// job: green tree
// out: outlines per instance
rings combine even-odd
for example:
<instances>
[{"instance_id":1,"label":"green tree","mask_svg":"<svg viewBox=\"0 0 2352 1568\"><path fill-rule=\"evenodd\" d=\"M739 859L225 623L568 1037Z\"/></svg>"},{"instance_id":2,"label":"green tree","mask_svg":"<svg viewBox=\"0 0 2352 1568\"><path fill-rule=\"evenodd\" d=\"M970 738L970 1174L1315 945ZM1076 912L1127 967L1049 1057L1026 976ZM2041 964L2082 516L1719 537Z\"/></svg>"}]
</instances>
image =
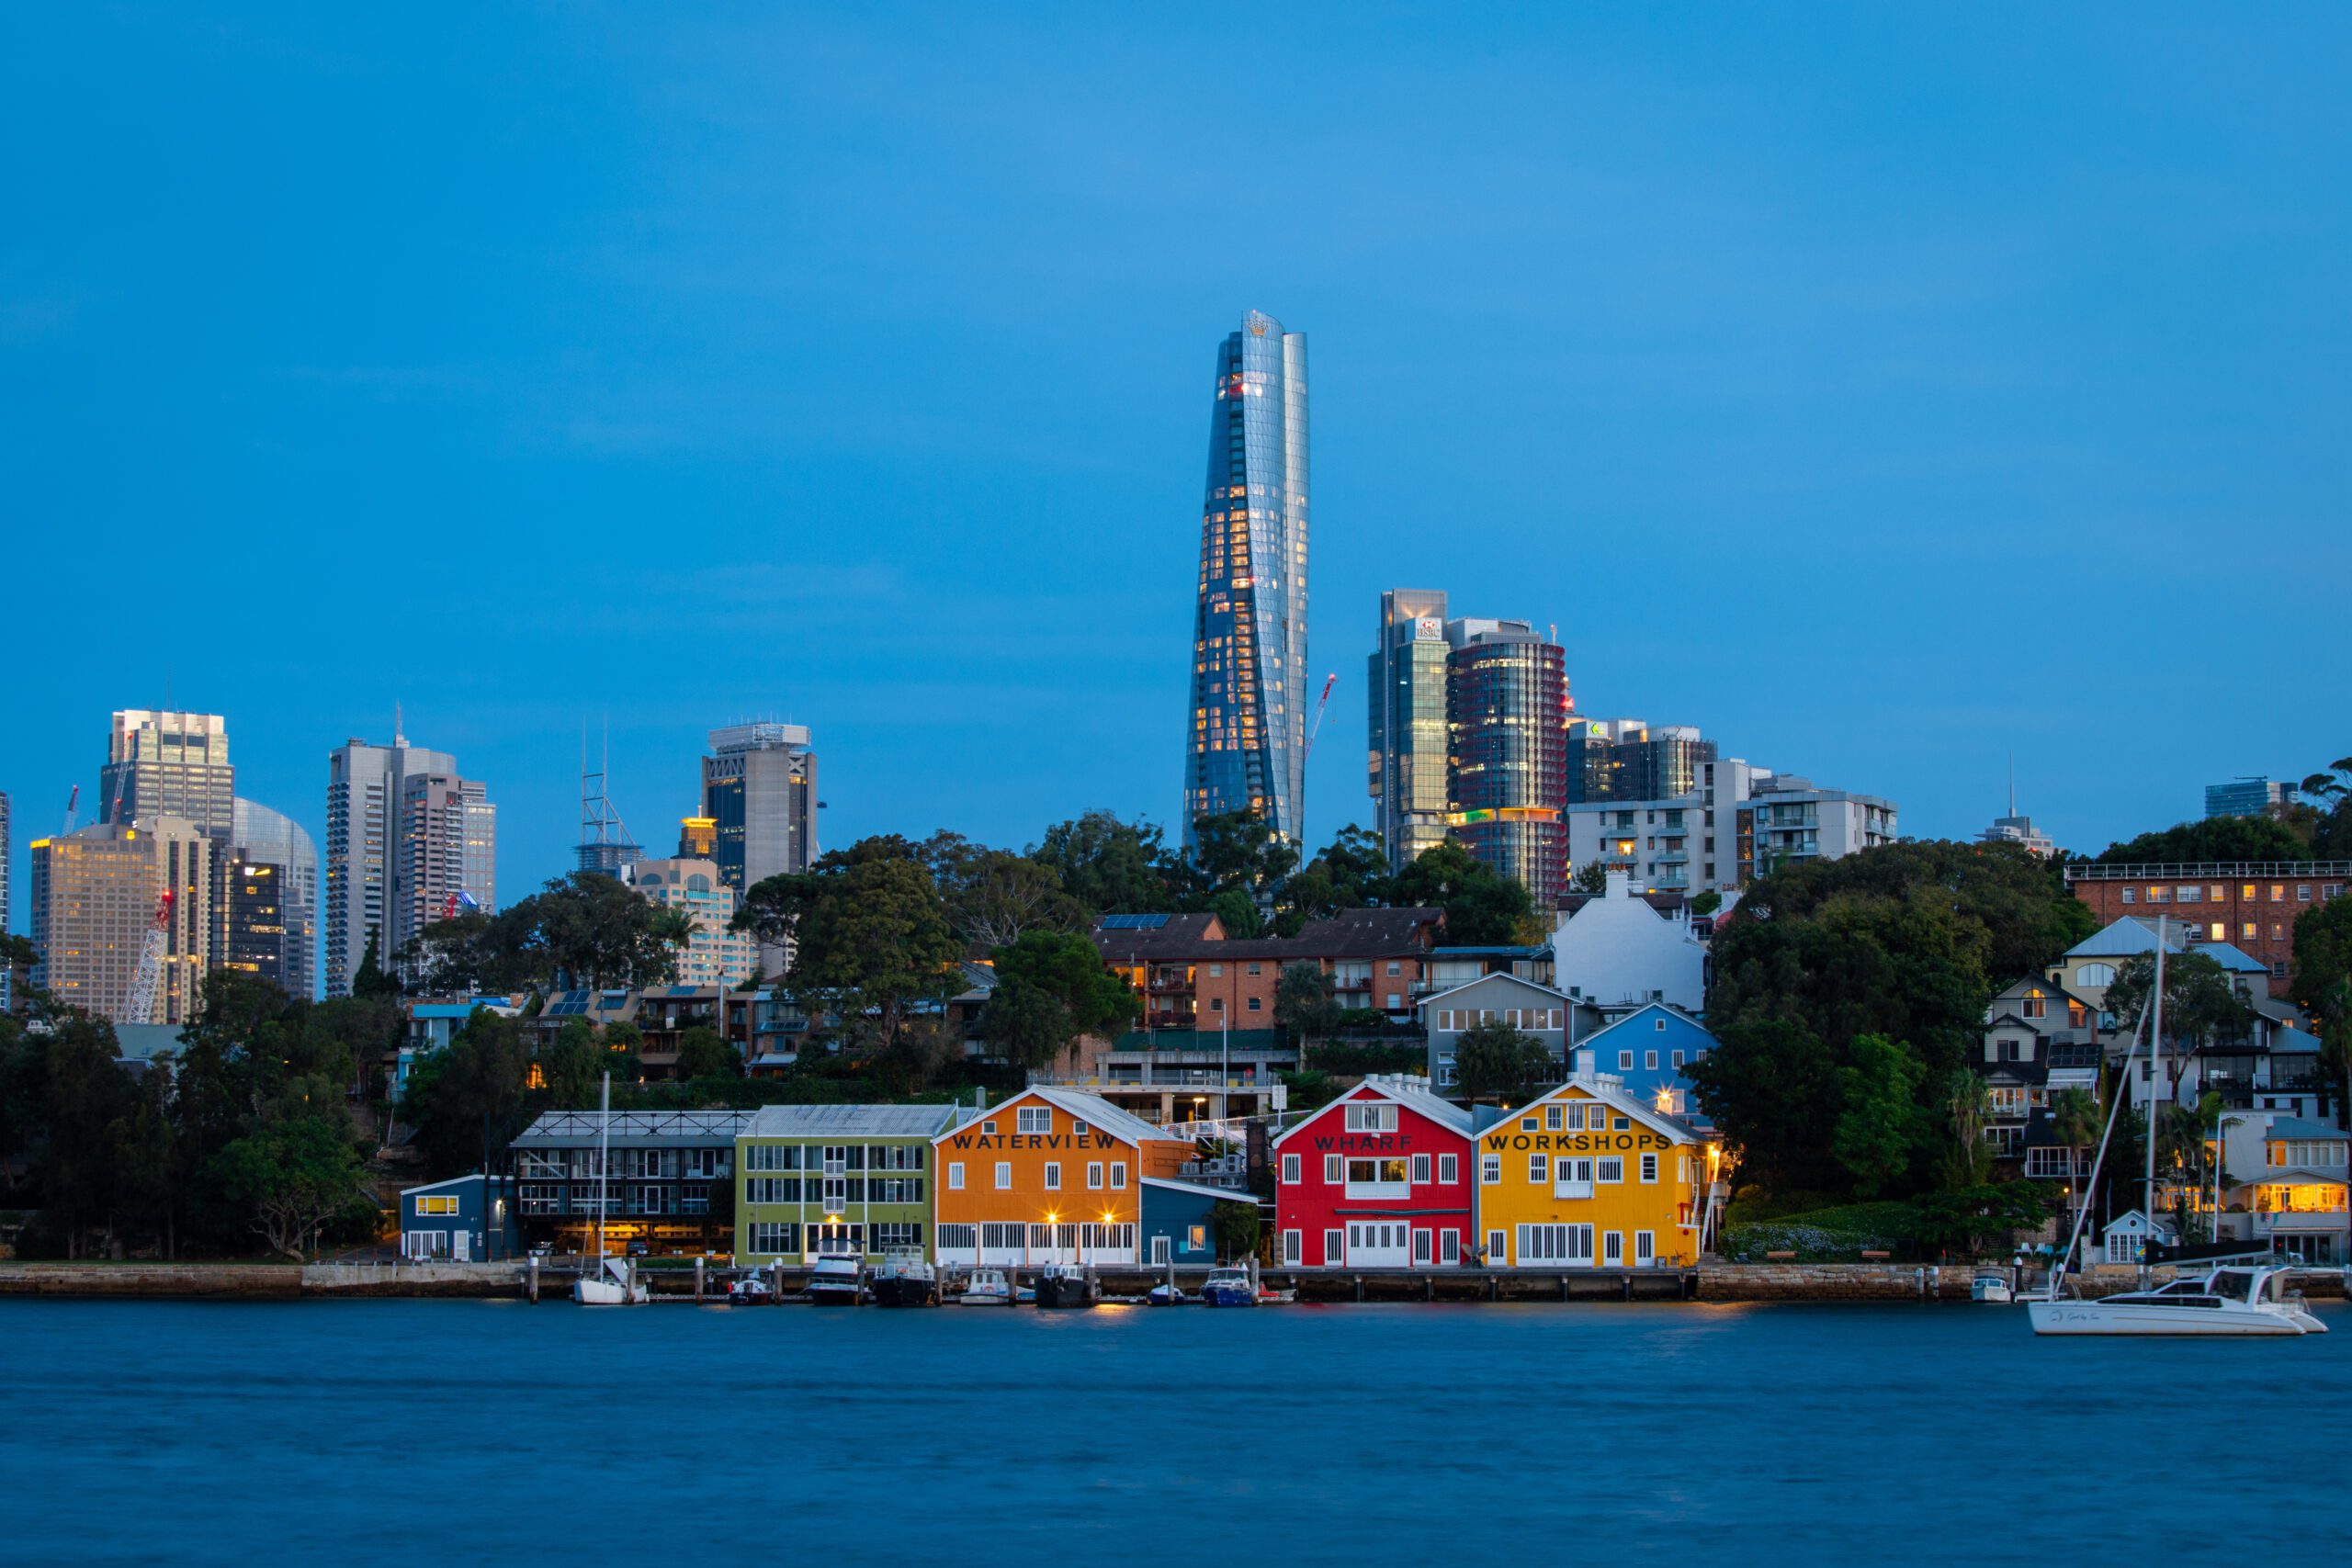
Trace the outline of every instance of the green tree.
<instances>
[{"instance_id":1,"label":"green tree","mask_svg":"<svg viewBox=\"0 0 2352 1568\"><path fill-rule=\"evenodd\" d=\"M1962 1068L1950 1075L1945 1088L1945 1106L1952 1144L1944 1164L1944 1186L1953 1190L1980 1187L1992 1179L1992 1150L1983 1135L1991 1111L1988 1085L1973 1069Z\"/></svg>"},{"instance_id":2,"label":"green tree","mask_svg":"<svg viewBox=\"0 0 2352 1568\"><path fill-rule=\"evenodd\" d=\"M2318 1002L2318 1031L2321 1038L2320 1068L2339 1123L2352 1102L2352 976L2339 980Z\"/></svg>"},{"instance_id":3,"label":"green tree","mask_svg":"<svg viewBox=\"0 0 2352 1568\"><path fill-rule=\"evenodd\" d=\"M1206 902L1207 911L1216 915L1229 939L1245 941L1259 938L1265 931L1265 922L1257 903L1249 892L1239 887L1226 887L1211 895Z\"/></svg>"},{"instance_id":4,"label":"green tree","mask_svg":"<svg viewBox=\"0 0 2352 1568\"><path fill-rule=\"evenodd\" d=\"M2294 924L2294 952L2290 995L2305 1010L2319 1011L2336 987L2352 978L2352 897L2339 897L2316 904L2300 915Z\"/></svg>"},{"instance_id":5,"label":"green tree","mask_svg":"<svg viewBox=\"0 0 2352 1568\"><path fill-rule=\"evenodd\" d=\"M1326 1038L1338 1029L1343 1010L1336 998L1332 976L1317 962L1296 962L1284 964L1278 976L1274 1003L1274 1016L1302 1048L1315 1040Z\"/></svg>"},{"instance_id":6,"label":"green tree","mask_svg":"<svg viewBox=\"0 0 2352 1568\"><path fill-rule=\"evenodd\" d=\"M424 1057L413 1066L400 1107L401 1119L415 1130L415 1144L424 1151L434 1177L454 1176L479 1168L486 1147L494 1152L518 1133L526 1120L532 1051L517 1021L478 1007L447 1046Z\"/></svg>"},{"instance_id":7,"label":"green tree","mask_svg":"<svg viewBox=\"0 0 2352 1568\"><path fill-rule=\"evenodd\" d=\"M1091 912L1064 889L1057 869L1034 856L975 845L956 834L942 831L922 847L956 931L968 944L991 950L1015 942L1028 930L1082 932L1091 920Z\"/></svg>"},{"instance_id":8,"label":"green tree","mask_svg":"<svg viewBox=\"0 0 2352 1568\"><path fill-rule=\"evenodd\" d=\"M680 1037L676 1072L678 1078L688 1080L741 1077L744 1071L741 1053L715 1029L700 1024L685 1030Z\"/></svg>"},{"instance_id":9,"label":"green tree","mask_svg":"<svg viewBox=\"0 0 2352 1568\"><path fill-rule=\"evenodd\" d=\"M1262 1221L1261 1206L1255 1201L1227 1200L1216 1201L1211 1207L1210 1219L1221 1258L1228 1262L1239 1261L1254 1255L1259 1247Z\"/></svg>"},{"instance_id":10,"label":"green tree","mask_svg":"<svg viewBox=\"0 0 2352 1568\"><path fill-rule=\"evenodd\" d=\"M387 973L380 965L378 931L370 929L351 987L351 993L356 997L379 998L398 998L402 988L397 977Z\"/></svg>"},{"instance_id":11,"label":"green tree","mask_svg":"<svg viewBox=\"0 0 2352 1568\"><path fill-rule=\"evenodd\" d=\"M253 1230L263 1237L271 1251L297 1258L315 1252L321 1232L334 1219L366 1200L363 1168L345 1130L325 1114L312 1114L289 1120L230 1143L214 1159L214 1178L223 1193L247 1213Z\"/></svg>"},{"instance_id":12,"label":"green tree","mask_svg":"<svg viewBox=\"0 0 2352 1568\"><path fill-rule=\"evenodd\" d=\"M1385 901L1390 887L1385 855L1379 834L1352 825L1340 829L1329 844L1283 882L1276 898L1278 912L1274 926L1283 935L1294 935L1309 919L1327 919L1341 911Z\"/></svg>"},{"instance_id":13,"label":"green tree","mask_svg":"<svg viewBox=\"0 0 2352 1568\"><path fill-rule=\"evenodd\" d=\"M1926 1071L1907 1048L1881 1035L1860 1035L1851 1045L1851 1064L1838 1068L1840 1111L1832 1143L1837 1158L1849 1174L1856 1193L1867 1199L1896 1184L1908 1168L1920 1138L1920 1111L1915 1096Z\"/></svg>"},{"instance_id":14,"label":"green tree","mask_svg":"<svg viewBox=\"0 0 2352 1568\"><path fill-rule=\"evenodd\" d=\"M1444 919L1444 939L1449 945L1471 946L1533 943L1548 935L1538 921L1528 889L1516 880L1501 877L1450 839L1425 851L1396 876L1391 890L1396 905L1442 908Z\"/></svg>"},{"instance_id":15,"label":"green tree","mask_svg":"<svg viewBox=\"0 0 2352 1568\"><path fill-rule=\"evenodd\" d=\"M1544 1043L1508 1025L1496 1022L1465 1032L1456 1038L1454 1056L1455 1074L1461 1094L1467 1100L1516 1096L1556 1075L1560 1066Z\"/></svg>"},{"instance_id":16,"label":"green tree","mask_svg":"<svg viewBox=\"0 0 2352 1568\"><path fill-rule=\"evenodd\" d=\"M1840 1106L1837 1057L1826 1042L1804 1024L1787 1019L1758 1016L1741 1020L1715 1031L1719 1047L1699 1057L1686 1070L1697 1100L1738 1154L1743 1176L1776 1191L1826 1190L1842 1185L1844 1171L1830 1154Z\"/></svg>"},{"instance_id":17,"label":"green tree","mask_svg":"<svg viewBox=\"0 0 2352 1568\"><path fill-rule=\"evenodd\" d=\"M1139 1001L1122 977L1108 969L1091 938L1074 933L1032 930L993 954L996 986L983 1021L990 1045L1010 1061L1029 1068L1044 1067L1062 1054L1080 1035L1111 1038L1134 1026Z\"/></svg>"},{"instance_id":18,"label":"green tree","mask_svg":"<svg viewBox=\"0 0 2352 1568\"><path fill-rule=\"evenodd\" d=\"M896 1044L901 1027L918 1007L939 1005L964 983L957 963L965 951L931 873L902 840L866 840L823 858L806 878L783 879L795 883L779 903L797 909L788 927L797 945L790 981L797 998L813 1012L828 1009L839 1018L843 1035L864 1051L887 1051Z\"/></svg>"},{"instance_id":19,"label":"green tree","mask_svg":"<svg viewBox=\"0 0 2352 1568\"><path fill-rule=\"evenodd\" d=\"M1569 891L1581 895L1600 896L1606 893L1607 867L1605 861L1596 857L1577 868L1570 879Z\"/></svg>"},{"instance_id":20,"label":"green tree","mask_svg":"<svg viewBox=\"0 0 2352 1568\"><path fill-rule=\"evenodd\" d=\"M2163 1021L2165 1065L2170 1084L2178 1086L2191 1055L2199 1049L2244 1039L2255 1016L2251 1006L2240 996L2220 964L2207 953L2191 952L2166 954ZM2153 954L2141 954L2124 961L2104 994L2103 1007L2120 1021L2138 1019L2154 987L2154 962Z\"/></svg>"},{"instance_id":21,"label":"green tree","mask_svg":"<svg viewBox=\"0 0 2352 1568\"><path fill-rule=\"evenodd\" d=\"M539 1072L549 1103L560 1107L581 1107L592 1103L597 1095L601 1075L611 1068L606 1053L596 1038L594 1027L583 1018L569 1018L538 1053Z\"/></svg>"},{"instance_id":22,"label":"green tree","mask_svg":"<svg viewBox=\"0 0 2352 1568\"><path fill-rule=\"evenodd\" d=\"M2333 761L2326 771L2308 775L2299 786L2305 801L2284 815L2287 820L2307 842L2310 857L2319 860L2352 860L2352 756Z\"/></svg>"},{"instance_id":23,"label":"green tree","mask_svg":"<svg viewBox=\"0 0 2352 1568\"><path fill-rule=\"evenodd\" d=\"M45 1018L46 1034L33 1036L39 1068L35 1118L40 1133L33 1166L49 1229L62 1237L68 1257L82 1256L89 1233L97 1232L102 1247L113 1242L118 1192L115 1125L136 1109L137 1096L133 1080L122 1066L114 1031L107 1021L77 1009L63 1008Z\"/></svg>"},{"instance_id":24,"label":"green tree","mask_svg":"<svg viewBox=\"0 0 2352 1568\"><path fill-rule=\"evenodd\" d=\"M2129 840L2112 844L2097 858L2103 863L2169 863L2211 862L2271 862L2310 859L2309 849L2294 831L2274 817L2212 817L2140 835Z\"/></svg>"},{"instance_id":25,"label":"green tree","mask_svg":"<svg viewBox=\"0 0 2352 1568\"><path fill-rule=\"evenodd\" d=\"M1193 861L1215 893L1240 892L1260 908L1272 905L1277 889L1296 865L1296 850L1275 836L1271 823L1255 813L1243 810L1202 817L1193 822Z\"/></svg>"},{"instance_id":26,"label":"green tree","mask_svg":"<svg viewBox=\"0 0 2352 1568\"><path fill-rule=\"evenodd\" d=\"M1160 829L1140 821L1125 822L1108 811L1097 809L1047 828L1040 842L1029 850L1028 856L1054 871L1064 892L1092 913L1150 913L1191 909L1206 891L1183 862L1166 847Z\"/></svg>"}]
</instances>

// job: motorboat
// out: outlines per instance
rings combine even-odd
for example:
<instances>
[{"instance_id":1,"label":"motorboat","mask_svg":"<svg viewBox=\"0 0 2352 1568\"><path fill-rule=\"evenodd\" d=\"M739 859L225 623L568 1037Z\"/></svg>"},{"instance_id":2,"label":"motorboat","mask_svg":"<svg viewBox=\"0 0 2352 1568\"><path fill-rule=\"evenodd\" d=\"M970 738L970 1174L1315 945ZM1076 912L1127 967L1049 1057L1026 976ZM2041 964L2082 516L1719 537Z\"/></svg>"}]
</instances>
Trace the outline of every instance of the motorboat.
<instances>
[{"instance_id":1,"label":"motorboat","mask_svg":"<svg viewBox=\"0 0 2352 1568\"><path fill-rule=\"evenodd\" d=\"M1064 1263L1046 1264L1041 1271L1035 1290L1036 1304L1041 1308L1092 1308L1102 1300L1098 1278L1092 1269L1080 1265Z\"/></svg>"},{"instance_id":2,"label":"motorboat","mask_svg":"<svg viewBox=\"0 0 2352 1568\"><path fill-rule=\"evenodd\" d=\"M2012 1285L2007 1276L1996 1270L1982 1270L1975 1274L1971 1283L1971 1299L1979 1303L2009 1304L2015 1300Z\"/></svg>"},{"instance_id":3,"label":"motorboat","mask_svg":"<svg viewBox=\"0 0 2352 1568\"><path fill-rule=\"evenodd\" d=\"M1151 1287L1145 1299L1148 1306L1171 1306L1190 1303L1193 1300L1171 1281L1164 1281Z\"/></svg>"},{"instance_id":4,"label":"motorboat","mask_svg":"<svg viewBox=\"0 0 2352 1568\"><path fill-rule=\"evenodd\" d=\"M1259 1294L1246 1269L1224 1268L1211 1271L1200 1292L1203 1303L1211 1307L1253 1307L1259 1304Z\"/></svg>"},{"instance_id":5,"label":"motorboat","mask_svg":"<svg viewBox=\"0 0 2352 1568\"><path fill-rule=\"evenodd\" d=\"M1014 1304L1014 1289L1005 1270L996 1268L976 1268L968 1277L961 1292L954 1298L956 1304L969 1306L1002 1306Z\"/></svg>"},{"instance_id":6,"label":"motorboat","mask_svg":"<svg viewBox=\"0 0 2352 1568\"><path fill-rule=\"evenodd\" d=\"M605 1257L588 1266L572 1285L572 1298L578 1304L596 1306L642 1304L650 1299L649 1285L637 1276L634 1266L623 1258Z\"/></svg>"},{"instance_id":7,"label":"motorboat","mask_svg":"<svg viewBox=\"0 0 2352 1568\"><path fill-rule=\"evenodd\" d=\"M732 1282L729 1288L728 1300L734 1304L772 1304L775 1299L775 1292L768 1280L762 1273L752 1273Z\"/></svg>"},{"instance_id":8,"label":"motorboat","mask_svg":"<svg viewBox=\"0 0 2352 1568\"><path fill-rule=\"evenodd\" d=\"M2027 1302L2034 1332L2039 1335L2279 1336L2327 1333L2326 1325L2309 1311L2301 1294L2290 1289L2290 1270L2267 1267L2218 1268L2202 1276L2185 1276L2156 1288L2090 1299L2037 1299Z\"/></svg>"},{"instance_id":9,"label":"motorboat","mask_svg":"<svg viewBox=\"0 0 2352 1568\"><path fill-rule=\"evenodd\" d=\"M939 1305L940 1296L936 1270L917 1250L899 1249L888 1252L872 1277L869 1288L873 1300L883 1307L920 1307Z\"/></svg>"},{"instance_id":10,"label":"motorboat","mask_svg":"<svg viewBox=\"0 0 2352 1568\"><path fill-rule=\"evenodd\" d=\"M822 1254L814 1261L807 1287L807 1292L811 1303L820 1306L858 1305L863 1301L865 1290L865 1270L862 1257L845 1254Z\"/></svg>"}]
</instances>

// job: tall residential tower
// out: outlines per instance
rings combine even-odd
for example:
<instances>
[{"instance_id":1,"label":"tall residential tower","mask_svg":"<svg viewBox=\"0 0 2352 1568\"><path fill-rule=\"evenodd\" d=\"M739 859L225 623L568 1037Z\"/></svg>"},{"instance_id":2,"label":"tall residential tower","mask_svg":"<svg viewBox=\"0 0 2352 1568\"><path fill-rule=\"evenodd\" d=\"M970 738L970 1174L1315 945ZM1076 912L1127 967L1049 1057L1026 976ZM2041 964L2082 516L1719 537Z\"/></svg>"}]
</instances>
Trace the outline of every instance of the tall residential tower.
<instances>
[{"instance_id":1,"label":"tall residential tower","mask_svg":"<svg viewBox=\"0 0 2352 1568\"><path fill-rule=\"evenodd\" d=\"M453 907L495 909L496 811L481 784L460 777L453 755L409 746L398 733L389 748L353 739L331 753L325 859L325 990L330 997L348 995L372 936L377 942L379 964L389 971L400 950Z\"/></svg>"},{"instance_id":2,"label":"tall residential tower","mask_svg":"<svg viewBox=\"0 0 2352 1568\"><path fill-rule=\"evenodd\" d=\"M1193 821L1203 817L1248 810L1264 818L1279 839L1296 844L1303 836L1309 498L1306 351L1304 333L1285 333L1277 321L1253 310L1217 351L1198 570L1193 689L1184 795L1184 843L1192 845Z\"/></svg>"}]
</instances>

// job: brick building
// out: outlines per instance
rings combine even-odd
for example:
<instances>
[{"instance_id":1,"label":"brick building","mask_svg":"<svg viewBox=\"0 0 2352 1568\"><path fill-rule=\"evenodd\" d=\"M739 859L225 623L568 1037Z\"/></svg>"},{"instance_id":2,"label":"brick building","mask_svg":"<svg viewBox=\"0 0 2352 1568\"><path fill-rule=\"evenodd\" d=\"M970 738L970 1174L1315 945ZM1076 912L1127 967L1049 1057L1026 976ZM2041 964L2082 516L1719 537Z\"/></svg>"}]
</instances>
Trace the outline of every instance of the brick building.
<instances>
[{"instance_id":1,"label":"brick building","mask_svg":"<svg viewBox=\"0 0 2352 1568\"><path fill-rule=\"evenodd\" d=\"M2176 920L2195 942L2228 942L2268 965L2272 995L2284 995L2291 971L2295 919L2302 913L2352 888L2352 861L2291 863L2078 863L2064 868L2069 890L2094 911L2103 926L2123 917Z\"/></svg>"}]
</instances>

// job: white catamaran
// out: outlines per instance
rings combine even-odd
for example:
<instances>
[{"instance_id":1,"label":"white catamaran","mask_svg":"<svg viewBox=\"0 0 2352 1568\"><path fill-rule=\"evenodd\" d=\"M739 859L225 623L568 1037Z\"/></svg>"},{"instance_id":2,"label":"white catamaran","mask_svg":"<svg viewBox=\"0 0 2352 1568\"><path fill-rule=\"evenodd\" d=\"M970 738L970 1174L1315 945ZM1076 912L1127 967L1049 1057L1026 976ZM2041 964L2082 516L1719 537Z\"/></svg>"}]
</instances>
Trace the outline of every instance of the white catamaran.
<instances>
[{"instance_id":1,"label":"white catamaran","mask_svg":"<svg viewBox=\"0 0 2352 1568\"><path fill-rule=\"evenodd\" d=\"M2167 1336L2286 1336L2326 1332L2326 1325L2306 1309L2300 1295L2289 1289L2289 1270L2263 1265L2216 1266L2201 1276L2184 1275L2162 1286L2096 1299L2061 1298L2067 1268L2083 1233L2116 1120L2128 1098L2132 1062L2145 1025L2151 1056L2150 1089L2144 1134L2143 1214L2155 1216L2154 1156L2157 1096L2163 1090L2162 1034L2165 941L2164 918L2158 917L2153 988L2119 1071L2115 1098L2085 1190L2086 1199L2042 1295L2027 1300L2031 1326L2036 1335Z\"/></svg>"},{"instance_id":2,"label":"white catamaran","mask_svg":"<svg viewBox=\"0 0 2352 1568\"><path fill-rule=\"evenodd\" d=\"M650 1299L649 1285L637 1278L633 1266L626 1259L608 1257L605 1251L605 1218L608 1190L610 1088L608 1072L603 1079L598 1159L596 1257L592 1264L585 1264L572 1288L572 1300L582 1305L612 1305L642 1304Z\"/></svg>"}]
</instances>

